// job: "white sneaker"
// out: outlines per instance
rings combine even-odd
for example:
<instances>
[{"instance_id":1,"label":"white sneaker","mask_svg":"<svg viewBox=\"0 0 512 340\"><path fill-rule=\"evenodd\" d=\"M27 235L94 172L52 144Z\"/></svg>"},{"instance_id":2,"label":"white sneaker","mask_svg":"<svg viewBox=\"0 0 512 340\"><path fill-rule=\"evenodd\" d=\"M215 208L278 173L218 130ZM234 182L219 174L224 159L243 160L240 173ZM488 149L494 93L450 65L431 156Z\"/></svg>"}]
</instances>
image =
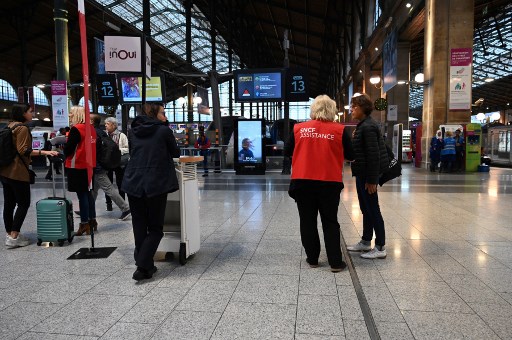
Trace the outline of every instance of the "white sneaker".
<instances>
[{"instance_id":1,"label":"white sneaker","mask_svg":"<svg viewBox=\"0 0 512 340\"><path fill-rule=\"evenodd\" d=\"M362 259L363 258L370 259L382 259L386 258L387 254L386 249L380 250L380 251L375 247L370 251L366 253L361 254Z\"/></svg>"},{"instance_id":2,"label":"white sneaker","mask_svg":"<svg viewBox=\"0 0 512 340\"><path fill-rule=\"evenodd\" d=\"M369 251L372 249L371 246L372 245L367 245L363 243L361 241L356 244L352 246L348 246L347 249L349 251Z\"/></svg>"},{"instance_id":3,"label":"white sneaker","mask_svg":"<svg viewBox=\"0 0 512 340\"><path fill-rule=\"evenodd\" d=\"M19 236L15 239L10 236L7 237L6 241L6 245L8 249L12 249L12 248L28 246L30 243L30 241L24 237L20 235L17 235Z\"/></svg>"}]
</instances>

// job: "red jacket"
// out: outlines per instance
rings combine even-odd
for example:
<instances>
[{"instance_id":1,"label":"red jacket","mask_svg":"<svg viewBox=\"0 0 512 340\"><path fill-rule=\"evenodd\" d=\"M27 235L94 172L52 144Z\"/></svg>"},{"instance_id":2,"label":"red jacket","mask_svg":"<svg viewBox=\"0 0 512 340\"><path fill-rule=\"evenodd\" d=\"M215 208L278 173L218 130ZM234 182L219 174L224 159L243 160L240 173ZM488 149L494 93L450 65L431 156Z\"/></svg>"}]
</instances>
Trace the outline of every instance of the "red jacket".
<instances>
[{"instance_id":1,"label":"red jacket","mask_svg":"<svg viewBox=\"0 0 512 340\"><path fill-rule=\"evenodd\" d=\"M80 135L80 141L77 146L74 153L66 158L65 165L66 168L85 169L87 168L87 164L85 144L86 137L85 136L85 124L77 124L72 127L75 128L79 131ZM96 138L97 138L95 129L91 125L91 141L92 163L92 168L96 167Z\"/></svg>"},{"instance_id":2,"label":"red jacket","mask_svg":"<svg viewBox=\"0 0 512 340\"><path fill-rule=\"evenodd\" d=\"M344 154L342 140L344 125L333 122L329 122L314 120L294 125L294 130L295 148L293 152L292 163L292 179L303 179L338 182L342 182L342 174L344 159Z\"/></svg>"},{"instance_id":3,"label":"red jacket","mask_svg":"<svg viewBox=\"0 0 512 340\"><path fill-rule=\"evenodd\" d=\"M202 137L204 136L199 136L194 145L195 148L200 149L204 149L202 150L209 149L211 145L211 143L210 141L205 135L203 140Z\"/></svg>"}]
</instances>

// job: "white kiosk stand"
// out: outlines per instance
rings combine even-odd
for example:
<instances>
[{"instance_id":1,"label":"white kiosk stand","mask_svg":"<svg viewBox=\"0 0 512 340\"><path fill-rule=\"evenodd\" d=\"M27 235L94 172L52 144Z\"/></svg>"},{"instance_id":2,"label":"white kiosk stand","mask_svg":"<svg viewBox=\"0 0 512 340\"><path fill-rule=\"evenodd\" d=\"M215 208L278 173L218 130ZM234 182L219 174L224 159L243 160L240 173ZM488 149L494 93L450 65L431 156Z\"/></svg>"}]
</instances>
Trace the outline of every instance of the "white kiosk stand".
<instances>
[{"instance_id":1,"label":"white kiosk stand","mask_svg":"<svg viewBox=\"0 0 512 340\"><path fill-rule=\"evenodd\" d=\"M203 156L182 156L175 160L176 171L179 183L179 190L168 194L163 230L164 234L157 251L167 252L165 253L179 252L179 264L184 265L190 255L195 254L200 248L199 202L198 195L197 168L197 163L203 161Z\"/></svg>"}]
</instances>

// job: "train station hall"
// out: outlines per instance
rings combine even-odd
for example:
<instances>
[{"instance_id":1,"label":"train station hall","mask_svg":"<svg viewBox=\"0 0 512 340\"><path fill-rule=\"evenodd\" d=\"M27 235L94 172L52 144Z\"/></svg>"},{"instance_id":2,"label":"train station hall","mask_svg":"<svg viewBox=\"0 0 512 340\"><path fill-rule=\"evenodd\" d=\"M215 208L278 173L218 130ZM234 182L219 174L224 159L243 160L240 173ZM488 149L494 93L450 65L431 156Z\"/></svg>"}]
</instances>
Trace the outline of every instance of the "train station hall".
<instances>
[{"instance_id":1,"label":"train station hall","mask_svg":"<svg viewBox=\"0 0 512 340\"><path fill-rule=\"evenodd\" d=\"M512 339L512 1L506 0L20 0L0 2L0 215L6 231L5 244L0 245L0 340L113 340L222 339L355 340Z\"/></svg>"}]
</instances>

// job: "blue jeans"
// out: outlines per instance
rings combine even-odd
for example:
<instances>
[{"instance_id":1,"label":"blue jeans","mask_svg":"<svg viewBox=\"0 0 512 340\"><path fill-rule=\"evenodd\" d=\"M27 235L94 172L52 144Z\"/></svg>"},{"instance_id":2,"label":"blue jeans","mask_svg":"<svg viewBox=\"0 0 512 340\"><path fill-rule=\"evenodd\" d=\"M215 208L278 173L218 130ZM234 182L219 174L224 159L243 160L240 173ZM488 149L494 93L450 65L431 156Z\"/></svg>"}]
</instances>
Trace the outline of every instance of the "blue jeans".
<instances>
[{"instance_id":1,"label":"blue jeans","mask_svg":"<svg viewBox=\"0 0 512 340\"><path fill-rule=\"evenodd\" d=\"M375 244L379 246L385 246L385 232L384 223L380 209L378 199L378 193L370 194L365 189L366 178L363 176L356 176L356 186L360 208L363 215L363 234L362 239L365 241L372 241L374 230L376 237Z\"/></svg>"},{"instance_id":2,"label":"blue jeans","mask_svg":"<svg viewBox=\"0 0 512 340\"><path fill-rule=\"evenodd\" d=\"M80 217L81 223L86 223L90 220L96 218L95 203L93 196L91 191L87 191L83 192L76 192L79 202Z\"/></svg>"}]
</instances>

